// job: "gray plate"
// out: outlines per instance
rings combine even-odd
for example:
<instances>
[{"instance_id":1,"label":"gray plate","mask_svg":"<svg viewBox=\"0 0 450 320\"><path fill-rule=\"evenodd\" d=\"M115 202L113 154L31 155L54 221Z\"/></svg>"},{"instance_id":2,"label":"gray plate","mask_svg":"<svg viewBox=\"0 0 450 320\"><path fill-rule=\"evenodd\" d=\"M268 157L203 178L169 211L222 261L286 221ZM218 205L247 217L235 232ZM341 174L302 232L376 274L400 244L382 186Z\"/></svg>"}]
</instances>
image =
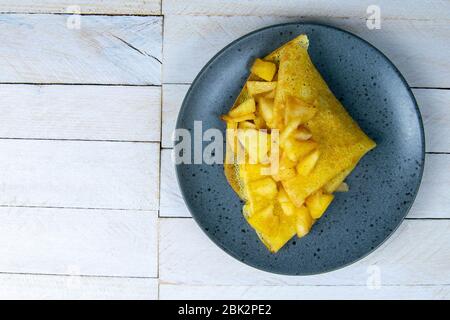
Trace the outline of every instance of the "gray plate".
<instances>
[{"instance_id":1,"label":"gray plate","mask_svg":"<svg viewBox=\"0 0 450 320\"><path fill-rule=\"evenodd\" d=\"M212 58L197 76L185 98L177 122L177 127L192 130L194 121L201 120L203 129L216 128L224 131L225 127L219 116L228 112L249 74L249 68L256 57L262 57L301 33L306 33L310 39L310 57L334 93L361 127L379 145L363 158L347 180L351 191L338 194L326 213L313 227L312 231L303 239L293 238L276 254L269 253L245 220L241 211L242 203L226 181L222 165L176 165L177 177L185 201L196 222L216 244L236 259L260 269L280 274L303 275L322 273L340 268L356 261L370 253L389 237L404 219L414 200L421 180L424 162L424 134L422 120L414 98L405 80L395 67L382 53L365 41L345 31L323 25L307 23L289 23L265 28L251 33L233 42Z\"/></svg>"}]
</instances>

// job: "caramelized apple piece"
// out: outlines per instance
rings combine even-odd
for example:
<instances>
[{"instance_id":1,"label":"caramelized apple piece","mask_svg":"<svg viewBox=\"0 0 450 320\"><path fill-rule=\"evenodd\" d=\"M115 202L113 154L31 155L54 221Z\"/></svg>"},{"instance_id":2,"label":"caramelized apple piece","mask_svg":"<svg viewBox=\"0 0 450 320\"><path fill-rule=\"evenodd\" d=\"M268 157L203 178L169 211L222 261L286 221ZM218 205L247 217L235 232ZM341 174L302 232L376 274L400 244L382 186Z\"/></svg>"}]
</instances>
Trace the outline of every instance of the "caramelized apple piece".
<instances>
[{"instance_id":1,"label":"caramelized apple piece","mask_svg":"<svg viewBox=\"0 0 450 320\"><path fill-rule=\"evenodd\" d=\"M256 129L256 125L253 123L249 121L242 121L244 122L239 122L238 128L241 129Z\"/></svg>"},{"instance_id":2,"label":"caramelized apple piece","mask_svg":"<svg viewBox=\"0 0 450 320\"><path fill-rule=\"evenodd\" d=\"M349 187L347 183L346 182L342 182L335 191L338 192L347 192L349 191Z\"/></svg>"},{"instance_id":3,"label":"caramelized apple piece","mask_svg":"<svg viewBox=\"0 0 450 320\"><path fill-rule=\"evenodd\" d=\"M229 117L236 118L241 117L241 116L253 113L257 110L256 109L255 100L252 98L246 100L231 110L228 114Z\"/></svg>"},{"instance_id":4,"label":"caramelized apple piece","mask_svg":"<svg viewBox=\"0 0 450 320\"><path fill-rule=\"evenodd\" d=\"M276 90L275 89L271 91L264 95L264 97L270 99L274 99L275 97Z\"/></svg>"},{"instance_id":5,"label":"caramelized apple piece","mask_svg":"<svg viewBox=\"0 0 450 320\"><path fill-rule=\"evenodd\" d=\"M251 72L266 81L272 81L273 78L276 72L276 66L273 62L265 61L260 59L256 59L252 67L251 68Z\"/></svg>"},{"instance_id":6,"label":"caramelized apple piece","mask_svg":"<svg viewBox=\"0 0 450 320\"><path fill-rule=\"evenodd\" d=\"M297 232L297 236L300 238L308 234L314 222L307 207L303 205L299 208L296 208L297 219L296 228Z\"/></svg>"},{"instance_id":7,"label":"caramelized apple piece","mask_svg":"<svg viewBox=\"0 0 450 320\"><path fill-rule=\"evenodd\" d=\"M278 192L276 183L272 178L268 177L254 181L249 182L248 188L250 194L255 196L256 197L262 197L266 199L273 199L276 197L277 193Z\"/></svg>"},{"instance_id":8,"label":"caramelized apple piece","mask_svg":"<svg viewBox=\"0 0 450 320\"><path fill-rule=\"evenodd\" d=\"M299 175L306 176L311 173L311 172L314 168L318 160L319 160L320 152L318 149L316 149L305 157L299 161L296 168Z\"/></svg>"},{"instance_id":9,"label":"caramelized apple piece","mask_svg":"<svg viewBox=\"0 0 450 320\"><path fill-rule=\"evenodd\" d=\"M252 227L254 227L256 231L264 235L269 235L273 234L278 230L280 221L278 216L274 214L274 205L272 204L262 209L257 211L256 211L251 215L248 221Z\"/></svg>"},{"instance_id":10,"label":"caramelized apple piece","mask_svg":"<svg viewBox=\"0 0 450 320\"><path fill-rule=\"evenodd\" d=\"M249 94L253 97L259 94L264 93L271 91L272 91L276 88L277 82L273 82L255 81L248 81L246 85L247 85L247 90Z\"/></svg>"},{"instance_id":11,"label":"caramelized apple piece","mask_svg":"<svg viewBox=\"0 0 450 320\"><path fill-rule=\"evenodd\" d=\"M328 193L332 193L336 191L337 188L343 183L345 179L348 175L354 168L354 166L352 166L347 169L343 171L338 174L333 178L326 183L323 188L324 192Z\"/></svg>"},{"instance_id":12,"label":"caramelized apple piece","mask_svg":"<svg viewBox=\"0 0 450 320\"><path fill-rule=\"evenodd\" d=\"M263 97L262 97L258 99L258 114L260 114L264 120L268 127L273 128L273 121L274 117L273 115L274 99L270 99Z\"/></svg>"},{"instance_id":13,"label":"caramelized apple piece","mask_svg":"<svg viewBox=\"0 0 450 320\"><path fill-rule=\"evenodd\" d=\"M299 159L305 156L317 148L318 144L314 141L313 140L299 141L293 138L288 138L284 143L284 151L291 161L297 162Z\"/></svg>"},{"instance_id":14,"label":"caramelized apple piece","mask_svg":"<svg viewBox=\"0 0 450 320\"><path fill-rule=\"evenodd\" d=\"M280 144L283 145L287 138L289 138L297 129L300 124L300 120L296 119L294 119L287 123L287 124L283 130L280 135Z\"/></svg>"},{"instance_id":15,"label":"caramelized apple piece","mask_svg":"<svg viewBox=\"0 0 450 320\"><path fill-rule=\"evenodd\" d=\"M296 176L296 172L295 168L296 162L295 162L291 160L287 157L286 153L283 153L279 162L278 172L276 172L273 176L274 180L277 181L282 181L287 180Z\"/></svg>"},{"instance_id":16,"label":"caramelized apple piece","mask_svg":"<svg viewBox=\"0 0 450 320\"><path fill-rule=\"evenodd\" d=\"M254 120L253 120L257 129L262 129L267 128L266 124L263 118L260 114L256 114L256 116Z\"/></svg>"},{"instance_id":17,"label":"caramelized apple piece","mask_svg":"<svg viewBox=\"0 0 450 320\"><path fill-rule=\"evenodd\" d=\"M234 122L236 123L245 121L250 120L254 120L256 117L254 113L249 113L251 114L247 114L237 117L230 117L229 115L225 115L221 116L222 120L226 121L227 122Z\"/></svg>"},{"instance_id":18,"label":"caramelized apple piece","mask_svg":"<svg viewBox=\"0 0 450 320\"><path fill-rule=\"evenodd\" d=\"M323 193L323 191L322 190L318 190L307 198L306 201L306 205L309 210L312 217L312 218L317 219L321 217L328 207L332 201L334 197L332 194Z\"/></svg>"},{"instance_id":19,"label":"caramelized apple piece","mask_svg":"<svg viewBox=\"0 0 450 320\"><path fill-rule=\"evenodd\" d=\"M285 123L289 123L291 120L296 119L300 120L301 123L305 123L314 117L318 109L313 105L306 102L296 97L292 96L288 96L286 99L285 108Z\"/></svg>"},{"instance_id":20,"label":"caramelized apple piece","mask_svg":"<svg viewBox=\"0 0 450 320\"><path fill-rule=\"evenodd\" d=\"M237 135L239 141L248 155L250 163L259 163L267 161L268 153L270 146L270 135L266 132L261 130L251 129L243 129L238 130Z\"/></svg>"},{"instance_id":21,"label":"caramelized apple piece","mask_svg":"<svg viewBox=\"0 0 450 320\"><path fill-rule=\"evenodd\" d=\"M267 169L268 167L261 164L251 164L245 163L247 164L243 164L239 165L239 176L246 187L249 182L261 179L267 177L264 173L264 169L268 170Z\"/></svg>"},{"instance_id":22,"label":"caramelized apple piece","mask_svg":"<svg viewBox=\"0 0 450 320\"><path fill-rule=\"evenodd\" d=\"M310 130L304 126L300 126L294 133L293 136L298 140L307 140L311 138L312 136L312 134Z\"/></svg>"}]
</instances>

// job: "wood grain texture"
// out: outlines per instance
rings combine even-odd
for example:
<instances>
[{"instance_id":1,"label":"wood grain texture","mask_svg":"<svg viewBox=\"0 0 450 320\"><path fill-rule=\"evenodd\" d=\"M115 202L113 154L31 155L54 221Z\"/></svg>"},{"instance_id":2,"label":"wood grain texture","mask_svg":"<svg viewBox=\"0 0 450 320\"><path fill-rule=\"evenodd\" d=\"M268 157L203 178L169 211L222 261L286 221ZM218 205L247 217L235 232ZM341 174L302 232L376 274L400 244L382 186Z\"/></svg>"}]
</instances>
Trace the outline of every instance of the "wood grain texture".
<instances>
[{"instance_id":1,"label":"wood grain texture","mask_svg":"<svg viewBox=\"0 0 450 320\"><path fill-rule=\"evenodd\" d=\"M0 248L0 271L8 273L24 273L111 276L136 277L157 277L157 212L117 211L107 210L63 209L35 208L15 208L1 207L0 212L0 240L3 244Z\"/></svg>"},{"instance_id":2,"label":"wood grain texture","mask_svg":"<svg viewBox=\"0 0 450 320\"><path fill-rule=\"evenodd\" d=\"M425 129L426 147L426 152L450 152L450 90L430 89L412 89L420 109ZM172 136L178 114L183 100L190 85L185 85L165 84L163 88L162 127L162 145L167 148L173 147Z\"/></svg>"},{"instance_id":3,"label":"wood grain texture","mask_svg":"<svg viewBox=\"0 0 450 320\"><path fill-rule=\"evenodd\" d=\"M413 91L421 111L423 121L425 129L426 149L429 152L450 152L450 90L417 89L413 90Z\"/></svg>"},{"instance_id":4,"label":"wood grain texture","mask_svg":"<svg viewBox=\"0 0 450 320\"><path fill-rule=\"evenodd\" d=\"M227 254L209 240L192 219L160 219L160 241L159 250L160 280L164 284L209 285L345 285L365 285L372 280L375 274L379 277L381 285L437 285L448 284L450 273L448 262L450 258L449 236L450 220L406 220L388 241L367 257L358 262L337 271L320 275L299 277L281 276L257 270L238 261Z\"/></svg>"},{"instance_id":5,"label":"wood grain texture","mask_svg":"<svg viewBox=\"0 0 450 320\"><path fill-rule=\"evenodd\" d=\"M388 56L404 75L411 86L420 87L450 87L450 59L446 53L450 51L450 24L445 20L402 20L390 19L382 20L381 30L368 30L365 19L353 18L319 17L300 19L304 21L311 21L336 26L360 36L375 46ZM163 79L164 83L190 83L208 60L221 49L232 41L249 32L273 24L287 22L299 21L299 17L253 16L188 16L166 15L164 22L164 72Z\"/></svg>"},{"instance_id":6,"label":"wood grain texture","mask_svg":"<svg viewBox=\"0 0 450 320\"><path fill-rule=\"evenodd\" d=\"M84 208L98 208L152 210L158 210L159 158L159 144L151 143L107 142L61 141L16 140L0 140L0 149L2 153L0 160L0 205L7 206L79 207Z\"/></svg>"},{"instance_id":7,"label":"wood grain texture","mask_svg":"<svg viewBox=\"0 0 450 320\"><path fill-rule=\"evenodd\" d=\"M70 83L93 84L125 84L148 85L161 83L162 27L162 17L112 16L83 16L79 17L68 15L43 15L1 14L0 19L0 41L2 45L0 49L0 82L13 83ZM79 18L79 29L77 22Z\"/></svg>"},{"instance_id":8,"label":"wood grain texture","mask_svg":"<svg viewBox=\"0 0 450 320\"><path fill-rule=\"evenodd\" d=\"M368 17L366 11L368 6L376 4L380 7L382 18L391 19L449 19L447 13L450 9L450 2L443 0L434 0L425 2L416 0L405 3L400 1L380 0L374 2L370 0L354 0L346 1L345 4L337 4L336 2L325 0L285 0L281 1L265 0L252 1L232 0L210 0L206 1L202 0L163 0L163 14L192 15L264 15L281 16L306 17L310 16L329 17L355 17L364 18Z\"/></svg>"},{"instance_id":9,"label":"wood grain texture","mask_svg":"<svg viewBox=\"0 0 450 320\"><path fill-rule=\"evenodd\" d=\"M0 138L66 139L99 140L140 141L160 141L160 111L161 87L105 86L30 85L0 85L0 112L2 119L0 129Z\"/></svg>"},{"instance_id":10,"label":"wood grain texture","mask_svg":"<svg viewBox=\"0 0 450 320\"><path fill-rule=\"evenodd\" d=\"M83 14L134 14L141 15L160 14L161 10L161 0L109 0L105 1L101 0L41 0L37 2L32 0L23 0L19 1L13 0L0 0L0 13L70 13L79 12Z\"/></svg>"},{"instance_id":11,"label":"wood grain texture","mask_svg":"<svg viewBox=\"0 0 450 320\"><path fill-rule=\"evenodd\" d=\"M183 100L189 88L189 85L176 85L166 84L162 86L162 93L163 97L162 101L162 128L161 139L162 147L166 148L173 147L172 134L175 128L176 122L177 117Z\"/></svg>"},{"instance_id":12,"label":"wood grain texture","mask_svg":"<svg viewBox=\"0 0 450 320\"><path fill-rule=\"evenodd\" d=\"M419 192L408 217L417 218L450 218L450 154L427 154L425 162L425 168L423 177Z\"/></svg>"},{"instance_id":13,"label":"wood grain texture","mask_svg":"<svg viewBox=\"0 0 450 320\"><path fill-rule=\"evenodd\" d=\"M174 162L172 160L172 149L163 149L161 152L160 196L160 209L159 213L161 217L189 217L191 216L181 195L180 189L176 179Z\"/></svg>"},{"instance_id":14,"label":"wood grain texture","mask_svg":"<svg viewBox=\"0 0 450 320\"><path fill-rule=\"evenodd\" d=\"M0 299L5 300L93 300L153 300L158 298L158 279L151 279L96 277L62 276L33 275L19 274L0 274Z\"/></svg>"},{"instance_id":15,"label":"wood grain texture","mask_svg":"<svg viewBox=\"0 0 450 320\"><path fill-rule=\"evenodd\" d=\"M310 300L321 299L334 300L349 299L353 300L372 299L376 300L383 299L405 300L409 299L418 300L432 299L437 300L445 300L450 298L450 287L445 285L431 286L382 286L378 288L370 288L366 286L215 286L173 285L166 285L160 285L160 299L167 300L173 299L186 300L199 300L203 299L220 300L288 300Z\"/></svg>"}]
</instances>

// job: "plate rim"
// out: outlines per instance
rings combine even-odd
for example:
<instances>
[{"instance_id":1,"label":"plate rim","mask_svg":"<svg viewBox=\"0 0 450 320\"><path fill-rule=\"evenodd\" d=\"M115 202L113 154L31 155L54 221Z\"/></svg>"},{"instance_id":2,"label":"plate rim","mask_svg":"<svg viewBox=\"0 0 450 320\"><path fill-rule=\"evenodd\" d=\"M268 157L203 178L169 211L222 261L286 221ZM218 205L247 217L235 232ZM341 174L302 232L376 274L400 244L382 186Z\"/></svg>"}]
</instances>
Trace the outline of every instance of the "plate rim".
<instances>
[{"instance_id":1,"label":"plate rim","mask_svg":"<svg viewBox=\"0 0 450 320\"><path fill-rule=\"evenodd\" d=\"M180 183L181 178L180 166L174 163L176 175L176 180L184 202L188 209L193 219L202 231L213 243L234 259L246 265L262 271L285 276L299 277L324 274L339 270L347 267L360 261L376 251L390 239L397 231L404 221L411 209L417 197L418 192L422 182L425 163L426 147L425 134L422 116L416 100L411 88L402 74L391 60L380 50L366 40L355 34L346 30L337 27L322 23L297 21L298 22L289 22L270 25L250 32L234 40L217 52L201 69L191 83L183 99L177 118L175 129L179 129L182 121L182 116L187 108L187 99L201 76L208 70L209 66L213 63L228 49L246 38L263 31L269 29L293 25L303 25L318 26L335 30L342 32L358 39L374 50L389 64L400 79L407 90L409 96L413 103L419 126L421 150L421 164L418 176L418 181L415 187L413 196L400 221L384 239L377 245L356 259L336 267L329 268L316 272L301 272L296 274L277 271L272 270L267 267L258 265L247 261L243 261L236 255L214 238L203 228L196 215Z\"/></svg>"}]
</instances>

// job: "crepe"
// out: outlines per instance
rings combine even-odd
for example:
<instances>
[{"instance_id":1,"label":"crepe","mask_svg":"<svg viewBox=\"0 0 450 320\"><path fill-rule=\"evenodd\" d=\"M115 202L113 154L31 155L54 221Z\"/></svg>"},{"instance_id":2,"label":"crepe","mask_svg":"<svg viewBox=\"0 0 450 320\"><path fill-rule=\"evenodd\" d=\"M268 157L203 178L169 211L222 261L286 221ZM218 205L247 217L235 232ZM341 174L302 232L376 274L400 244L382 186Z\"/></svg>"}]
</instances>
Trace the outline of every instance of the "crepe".
<instances>
[{"instance_id":1,"label":"crepe","mask_svg":"<svg viewBox=\"0 0 450 320\"><path fill-rule=\"evenodd\" d=\"M224 165L224 172L227 179L230 185L233 189L240 197L241 199L245 199L244 193L242 189L242 183L240 183L239 172L239 166L236 164L230 162L232 161L227 161ZM308 49L309 41L306 35L302 34L278 48L274 51L265 57L264 60L273 62L279 67L279 62L284 49L291 46L298 46ZM232 110L242 103L250 97L246 86L245 84L231 109ZM253 74L250 74L246 82L259 79ZM230 158L230 152L228 148L226 151L226 158Z\"/></svg>"},{"instance_id":2,"label":"crepe","mask_svg":"<svg viewBox=\"0 0 450 320\"><path fill-rule=\"evenodd\" d=\"M304 125L312 132L314 140L318 142L321 156L317 163L315 170L309 176L299 176L283 182L283 186L294 203L301 205L308 196L319 189L336 176L350 168L352 169L365 153L374 148L376 144L359 128L358 124L354 121L331 91L313 64L305 47L296 45L289 45L283 50L278 71L278 87L275 97L274 115L280 128L283 122L284 102L289 94L315 105L318 109L317 115Z\"/></svg>"},{"instance_id":3,"label":"crepe","mask_svg":"<svg viewBox=\"0 0 450 320\"><path fill-rule=\"evenodd\" d=\"M243 209L244 216L270 251L275 253L296 234L301 237L308 233L315 220L321 216L333 199L332 195L356 166L361 157L376 145L359 127L332 93L312 62L307 51L309 42L306 35L300 35L261 60L257 63L271 62L276 65L278 72L273 78L266 71L258 76L252 73L248 80L261 82L249 83L243 88L232 109L236 111L244 105L256 99L258 107L251 117L244 115L243 120L230 117L226 118L228 128L250 128L245 130L253 136L258 135L257 130L262 130L256 118L262 115L265 120L264 127L270 133L264 135L270 136L274 129L280 130L281 143L280 168L277 173L268 176L260 173L262 164L233 163L224 165L225 174L231 186L246 203ZM251 159L252 151L241 137L227 136L227 145L246 150L246 160ZM253 96L248 92L265 87L276 88L270 92ZM270 108L270 121L264 116L265 108ZM293 138L294 132L299 136L300 142ZM271 101L271 107L264 106L267 101ZM227 148L227 159L231 149Z\"/></svg>"}]
</instances>

